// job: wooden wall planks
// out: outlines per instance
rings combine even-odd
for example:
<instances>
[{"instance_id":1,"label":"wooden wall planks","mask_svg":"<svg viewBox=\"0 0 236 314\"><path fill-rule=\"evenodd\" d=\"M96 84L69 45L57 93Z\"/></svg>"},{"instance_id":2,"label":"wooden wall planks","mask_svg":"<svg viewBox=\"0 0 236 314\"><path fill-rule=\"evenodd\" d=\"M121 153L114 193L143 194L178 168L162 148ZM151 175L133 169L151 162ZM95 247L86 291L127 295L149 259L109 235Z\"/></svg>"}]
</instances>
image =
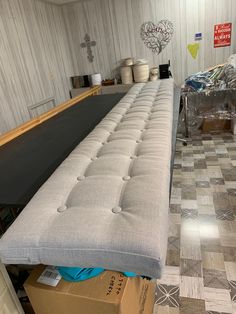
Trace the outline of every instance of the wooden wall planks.
<instances>
[{"instance_id":1,"label":"wooden wall planks","mask_svg":"<svg viewBox=\"0 0 236 314\"><path fill-rule=\"evenodd\" d=\"M53 96L58 104L68 99L70 86L69 77L73 75L91 74L98 72L102 73L103 77L112 77L119 67L121 59L131 56L138 58L147 58L151 66L166 63L170 58L172 65L172 71L177 83L181 84L186 76L192 73L216 64L224 62L231 53L236 53L236 39L235 35L236 17L236 0L108 0L89 0L58 6L35 0L0 0L0 134L3 133L30 119L27 107ZM150 20L157 22L164 18L169 19L175 24L175 34L173 40L159 56L155 55L143 45L139 35L141 23ZM231 47L213 49L213 28L215 23L233 22L233 38ZM194 43L194 34L199 31L203 33L203 38L198 58L194 61L187 50L187 44ZM97 41L97 46L92 48L95 58L92 64L88 62L86 49L80 48L80 43L84 41L84 36L87 31L92 39Z\"/></svg>"},{"instance_id":2,"label":"wooden wall planks","mask_svg":"<svg viewBox=\"0 0 236 314\"><path fill-rule=\"evenodd\" d=\"M5 132L30 119L27 107L53 96L58 104L69 99L69 93L70 85L69 78L73 73L73 69L71 61L63 15L61 7L34 0L0 0L0 134Z\"/></svg>"},{"instance_id":3,"label":"wooden wall planks","mask_svg":"<svg viewBox=\"0 0 236 314\"><path fill-rule=\"evenodd\" d=\"M69 4L63 6L63 11L69 36L70 48L72 52L74 69L77 74L90 74L96 72L101 72L104 77L112 76L121 59L132 56L139 58L147 58L151 66L167 62L170 58L172 65L172 71L178 84L181 84L186 76L190 74L225 61L232 52L236 53L236 39L235 35L236 19L236 0L139 0L85 0L80 2ZM146 21L157 22L162 19L169 19L174 23L175 33L173 40L163 52L158 56L155 55L144 46L139 34L141 24ZM233 22L233 28L234 32L232 46L230 47L213 49L213 34L214 24L228 22ZM93 49L95 58L93 64L88 63L85 49L81 50L80 45L86 32L90 34L92 39L97 41L97 46ZM194 36L196 32L203 32L203 39L200 43L200 49L198 58L195 61L187 51L187 45L194 42Z\"/></svg>"}]
</instances>

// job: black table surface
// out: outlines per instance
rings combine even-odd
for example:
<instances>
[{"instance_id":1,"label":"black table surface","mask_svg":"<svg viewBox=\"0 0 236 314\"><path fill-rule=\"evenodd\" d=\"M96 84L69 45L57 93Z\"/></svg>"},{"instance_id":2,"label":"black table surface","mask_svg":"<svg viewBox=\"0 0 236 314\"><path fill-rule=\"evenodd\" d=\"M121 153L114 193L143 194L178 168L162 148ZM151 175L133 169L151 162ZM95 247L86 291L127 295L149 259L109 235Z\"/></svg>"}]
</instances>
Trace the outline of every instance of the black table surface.
<instances>
[{"instance_id":1,"label":"black table surface","mask_svg":"<svg viewBox=\"0 0 236 314\"><path fill-rule=\"evenodd\" d=\"M62 162L71 152L94 128L104 117L119 101L125 94L114 94L108 95L91 96L46 121L8 143L0 147L0 207L24 207L42 185Z\"/></svg>"}]
</instances>

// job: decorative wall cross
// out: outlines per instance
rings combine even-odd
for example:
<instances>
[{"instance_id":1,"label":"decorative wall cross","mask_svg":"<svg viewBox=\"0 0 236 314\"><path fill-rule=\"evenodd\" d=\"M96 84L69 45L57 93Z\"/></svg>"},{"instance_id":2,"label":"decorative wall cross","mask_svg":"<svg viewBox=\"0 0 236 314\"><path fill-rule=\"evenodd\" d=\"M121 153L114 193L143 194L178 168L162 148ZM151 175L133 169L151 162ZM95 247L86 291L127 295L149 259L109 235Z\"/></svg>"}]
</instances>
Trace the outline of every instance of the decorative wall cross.
<instances>
[{"instance_id":1,"label":"decorative wall cross","mask_svg":"<svg viewBox=\"0 0 236 314\"><path fill-rule=\"evenodd\" d=\"M90 62L92 63L94 59L94 55L93 57L91 46L92 47L96 46L96 41L92 41L90 40L90 36L86 33L85 37L84 38L85 42L80 44L82 48L87 48L87 57L89 61Z\"/></svg>"}]
</instances>

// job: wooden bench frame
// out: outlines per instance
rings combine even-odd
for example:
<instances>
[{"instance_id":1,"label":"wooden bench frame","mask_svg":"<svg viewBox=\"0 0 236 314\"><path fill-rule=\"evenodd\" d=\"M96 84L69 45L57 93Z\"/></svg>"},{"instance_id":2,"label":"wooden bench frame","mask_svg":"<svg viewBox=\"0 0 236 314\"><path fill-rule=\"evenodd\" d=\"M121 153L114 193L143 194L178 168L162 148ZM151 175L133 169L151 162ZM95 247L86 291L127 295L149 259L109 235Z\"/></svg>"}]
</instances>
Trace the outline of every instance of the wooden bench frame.
<instances>
[{"instance_id":1,"label":"wooden bench frame","mask_svg":"<svg viewBox=\"0 0 236 314\"><path fill-rule=\"evenodd\" d=\"M4 134L0 137L0 146L2 146L7 143L21 135L40 124L72 106L76 105L77 103L90 96L98 95L100 93L101 87L102 86L94 86L89 90L84 92L78 96L59 105L45 113L37 117L26 122Z\"/></svg>"}]
</instances>

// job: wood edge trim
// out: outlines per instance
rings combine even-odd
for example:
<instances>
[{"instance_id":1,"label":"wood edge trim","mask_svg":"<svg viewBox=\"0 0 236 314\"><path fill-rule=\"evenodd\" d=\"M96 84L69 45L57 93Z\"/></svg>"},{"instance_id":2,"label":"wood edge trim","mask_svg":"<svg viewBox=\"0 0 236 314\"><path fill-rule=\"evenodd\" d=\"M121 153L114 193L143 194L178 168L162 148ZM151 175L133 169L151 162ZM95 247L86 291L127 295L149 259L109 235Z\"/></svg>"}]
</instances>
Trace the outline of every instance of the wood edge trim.
<instances>
[{"instance_id":1,"label":"wood edge trim","mask_svg":"<svg viewBox=\"0 0 236 314\"><path fill-rule=\"evenodd\" d=\"M207 69L206 71L212 71L217 68L220 67L222 67L226 65L226 63L222 63L224 64L219 64L214 66Z\"/></svg>"},{"instance_id":2,"label":"wood edge trim","mask_svg":"<svg viewBox=\"0 0 236 314\"><path fill-rule=\"evenodd\" d=\"M21 135L40 124L56 115L65 110L77 104L77 103L90 96L97 95L98 95L100 90L101 90L101 86L94 86L89 90L79 95L74 98L67 101L61 104L41 115L24 123L19 126L0 136L0 146L2 146L7 143Z\"/></svg>"}]
</instances>

